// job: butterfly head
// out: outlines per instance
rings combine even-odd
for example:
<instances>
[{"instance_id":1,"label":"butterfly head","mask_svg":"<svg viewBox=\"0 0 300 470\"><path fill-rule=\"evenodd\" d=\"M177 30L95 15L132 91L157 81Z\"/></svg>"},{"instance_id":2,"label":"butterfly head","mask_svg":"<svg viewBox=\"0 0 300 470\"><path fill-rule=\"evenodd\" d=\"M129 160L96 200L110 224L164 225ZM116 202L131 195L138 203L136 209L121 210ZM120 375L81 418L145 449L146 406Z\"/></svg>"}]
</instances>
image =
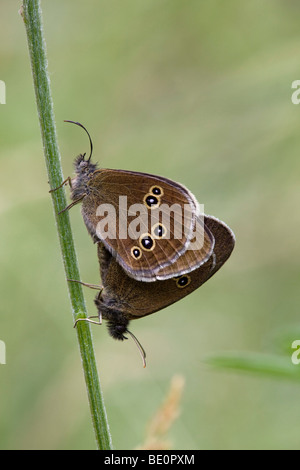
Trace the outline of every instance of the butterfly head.
<instances>
[{"instance_id":1,"label":"butterfly head","mask_svg":"<svg viewBox=\"0 0 300 470\"><path fill-rule=\"evenodd\" d=\"M75 160L74 164L76 176L72 178L72 182L71 199L74 201L79 199L83 197L88 194L89 190L88 189L88 183L93 174L97 168L97 165L90 162L90 158L85 161L85 154L80 154Z\"/></svg>"},{"instance_id":2,"label":"butterfly head","mask_svg":"<svg viewBox=\"0 0 300 470\"><path fill-rule=\"evenodd\" d=\"M90 158L91 160L91 156L87 159L85 159L86 154L84 153L85 154L81 154L75 159L74 164L75 170L77 177L89 178L91 175L97 168L97 164L95 164L91 163Z\"/></svg>"}]
</instances>

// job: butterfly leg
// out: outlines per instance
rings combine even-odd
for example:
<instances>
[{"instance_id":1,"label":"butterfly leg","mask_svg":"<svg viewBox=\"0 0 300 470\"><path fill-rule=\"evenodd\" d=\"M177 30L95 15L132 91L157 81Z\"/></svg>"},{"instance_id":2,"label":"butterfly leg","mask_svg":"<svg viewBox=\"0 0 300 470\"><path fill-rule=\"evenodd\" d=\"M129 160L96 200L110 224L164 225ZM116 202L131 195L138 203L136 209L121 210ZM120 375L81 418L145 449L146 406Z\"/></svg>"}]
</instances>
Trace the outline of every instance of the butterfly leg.
<instances>
[{"instance_id":1,"label":"butterfly leg","mask_svg":"<svg viewBox=\"0 0 300 470\"><path fill-rule=\"evenodd\" d=\"M76 327L78 322L81 321L85 321L94 324L98 325L102 325L102 316L100 313L99 315L91 316L84 318L80 318L76 320L73 326L74 328ZM99 320L97 321L95 321L91 319L96 318Z\"/></svg>"},{"instance_id":2,"label":"butterfly leg","mask_svg":"<svg viewBox=\"0 0 300 470\"><path fill-rule=\"evenodd\" d=\"M68 183L71 189L72 189L72 181L71 177L67 177L57 188L50 189L49 192L50 193L56 191ZM70 209L75 205L81 201L86 195L87 194L84 194L78 198L65 208L58 213L59 215L64 212Z\"/></svg>"},{"instance_id":3,"label":"butterfly leg","mask_svg":"<svg viewBox=\"0 0 300 470\"><path fill-rule=\"evenodd\" d=\"M82 200L86 195L87 194L83 194L82 196L74 201L58 213L59 215L66 211L68 211L70 209ZM56 189L58 189L57 187Z\"/></svg>"},{"instance_id":4,"label":"butterfly leg","mask_svg":"<svg viewBox=\"0 0 300 470\"><path fill-rule=\"evenodd\" d=\"M76 320L74 324L74 328L76 327L78 322L81 321L86 321L97 325L101 325L102 323L102 316L100 311L99 314L100 315L91 316L84 318L80 318ZM100 297L101 294L103 290L103 287L98 285L93 284L85 283L81 281L70 279L66 279L71 282L76 282L82 285L89 287L89 288L99 290L99 292L98 296ZM96 318L99 320L97 321L95 321L91 319Z\"/></svg>"},{"instance_id":5,"label":"butterfly leg","mask_svg":"<svg viewBox=\"0 0 300 470\"><path fill-rule=\"evenodd\" d=\"M102 289L103 291L103 286L101 286L93 284L87 283L77 280L71 279L67 279L67 281L72 282L76 282L84 286L88 287L92 289L99 290L101 295Z\"/></svg>"},{"instance_id":6,"label":"butterfly leg","mask_svg":"<svg viewBox=\"0 0 300 470\"><path fill-rule=\"evenodd\" d=\"M55 191L59 189L64 186L64 185L68 183L71 189L72 187L72 183L70 175L69 177L68 177L56 188L50 189L49 191L50 193Z\"/></svg>"}]
</instances>

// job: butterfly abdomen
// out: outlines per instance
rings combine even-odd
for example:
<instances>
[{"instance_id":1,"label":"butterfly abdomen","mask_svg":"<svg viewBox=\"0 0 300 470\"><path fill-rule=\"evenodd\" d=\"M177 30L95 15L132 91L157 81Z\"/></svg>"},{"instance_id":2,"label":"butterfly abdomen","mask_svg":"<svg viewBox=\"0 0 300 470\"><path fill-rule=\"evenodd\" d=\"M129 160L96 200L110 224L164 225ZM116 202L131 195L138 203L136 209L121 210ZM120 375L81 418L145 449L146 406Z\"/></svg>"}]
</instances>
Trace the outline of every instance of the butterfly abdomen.
<instances>
[{"instance_id":1,"label":"butterfly abdomen","mask_svg":"<svg viewBox=\"0 0 300 470\"><path fill-rule=\"evenodd\" d=\"M124 334L127 330L127 326L123 325L124 324L115 323L115 321L108 321L107 326L109 333L114 339L121 340L127 339L124 335ZM128 326L128 322L127 320L127 324Z\"/></svg>"}]
</instances>

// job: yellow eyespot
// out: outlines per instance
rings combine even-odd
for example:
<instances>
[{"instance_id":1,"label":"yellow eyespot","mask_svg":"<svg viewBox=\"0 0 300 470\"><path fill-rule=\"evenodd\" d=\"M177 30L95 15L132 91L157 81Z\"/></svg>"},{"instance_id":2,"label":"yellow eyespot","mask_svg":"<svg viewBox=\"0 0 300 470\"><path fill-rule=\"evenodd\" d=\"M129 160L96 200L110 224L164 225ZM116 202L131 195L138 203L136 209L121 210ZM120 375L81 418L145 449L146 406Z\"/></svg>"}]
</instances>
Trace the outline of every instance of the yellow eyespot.
<instances>
[{"instance_id":1,"label":"yellow eyespot","mask_svg":"<svg viewBox=\"0 0 300 470\"><path fill-rule=\"evenodd\" d=\"M150 188L149 192L156 196L160 196L159 197L163 196L164 192L162 188L160 186L156 185L155 185Z\"/></svg>"},{"instance_id":2,"label":"yellow eyespot","mask_svg":"<svg viewBox=\"0 0 300 470\"><path fill-rule=\"evenodd\" d=\"M160 205L161 201L160 202L160 197L156 196L151 193L147 193L144 198L143 201L146 206L150 209L152 209L156 208Z\"/></svg>"},{"instance_id":3,"label":"yellow eyespot","mask_svg":"<svg viewBox=\"0 0 300 470\"><path fill-rule=\"evenodd\" d=\"M152 251L155 247L155 241L152 236L148 233L144 233L146 234L141 235L139 239L139 243L142 249L146 251Z\"/></svg>"},{"instance_id":4,"label":"yellow eyespot","mask_svg":"<svg viewBox=\"0 0 300 470\"><path fill-rule=\"evenodd\" d=\"M176 278L172 278L176 281L176 284L178 288L183 288L187 287L190 283L191 282L191 278L190 276L185 274L186 275L177 276Z\"/></svg>"},{"instance_id":5,"label":"yellow eyespot","mask_svg":"<svg viewBox=\"0 0 300 470\"><path fill-rule=\"evenodd\" d=\"M142 252L140 248L136 246L135 246L131 248L131 256L137 260L141 258L142 254Z\"/></svg>"},{"instance_id":6,"label":"yellow eyespot","mask_svg":"<svg viewBox=\"0 0 300 470\"><path fill-rule=\"evenodd\" d=\"M161 239L165 237L167 234L167 230L165 226L161 223L157 222L152 228L151 231L153 238L157 239Z\"/></svg>"}]
</instances>

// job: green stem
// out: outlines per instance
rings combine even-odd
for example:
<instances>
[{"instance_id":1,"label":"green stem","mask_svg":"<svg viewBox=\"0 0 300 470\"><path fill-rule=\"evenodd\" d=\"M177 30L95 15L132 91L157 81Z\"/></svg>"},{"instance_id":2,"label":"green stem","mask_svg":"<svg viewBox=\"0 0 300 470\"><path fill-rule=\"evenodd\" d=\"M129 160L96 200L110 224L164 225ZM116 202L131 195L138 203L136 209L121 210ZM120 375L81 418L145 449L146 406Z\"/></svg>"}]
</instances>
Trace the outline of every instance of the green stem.
<instances>
[{"instance_id":1,"label":"green stem","mask_svg":"<svg viewBox=\"0 0 300 470\"><path fill-rule=\"evenodd\" d=\"M26 30L39 119L50 188L57 188L63 180L59 149L57 142L54 115L49 76L47 68L46 50L42 26L41 9L39 0L24 0L20 12L23 18ZM112 449L112 444L96 364L90 328L87 322L79 322L77 329L77 334L93 424L97 443L99 449ZM67 205L65 189L61 189L51 193L64 266L67 279L80 279L77 260L68 212L57 215ZM74 321L79 318L87 317L87 313L81 285L74 282L68 282L68 286Z\"/></svg>"}]
</instances>

